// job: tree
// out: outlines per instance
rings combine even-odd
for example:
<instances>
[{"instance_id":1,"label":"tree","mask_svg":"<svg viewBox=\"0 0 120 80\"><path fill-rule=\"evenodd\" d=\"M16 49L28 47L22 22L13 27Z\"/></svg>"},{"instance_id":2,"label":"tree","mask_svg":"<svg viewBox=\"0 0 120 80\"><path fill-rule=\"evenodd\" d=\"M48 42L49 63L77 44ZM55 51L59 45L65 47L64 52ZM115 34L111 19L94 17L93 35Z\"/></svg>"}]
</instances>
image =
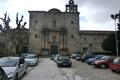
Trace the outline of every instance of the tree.
<instances>
[{"instance_id":1,"label":"tree","mask_svg":"<svg viewBox=\"0 0 120 80\"><path fill-rule=\"evenodd\" d=\"M116 52L116 43L115 36L115 32L112 33L105 38L107 39L104 39L102 43L102 47L105 51L109 51ZM117 39L118 45L118 52L120 52L120 28L118 26L117 37L118 41Z\"/></svg>"},{"instance_id":2,"label":"tree","mask_svg":"<svg viewBox=\"0 0 120 80\"><path fill-rule=\"evenodd\" d=\"M111 14L111 18L115 21L115 33L110 34L102 43L102 48L107 51L117 52L117 56L118 56L118 52L120 52L120 47L119 49L120 45L120 10L119 13L115 14ZM118 30L117 32L116 25L116 21L119 21L117 22Z\"/></svg>"},{"instance_id":3,"label":"tree","mask_svg":"<svg viewBox=\"0 0 120 80\"><path fill-rule=\"evenodd\" d=\"M18 12L16 15L16 25L17 25L16 29L24 29L26 24L28 23L24 22L23 25L21 25L22 20L23 22L23 17L25 16L22 15L20 20L18 17Z\"/></svg>"},{"instance_id":4,"label":"tree","mask_svg":"<svg viewBox=\"0 0 120 80\"><path fill-rule=\"evenodd\" d=\"M3 42L0 42L1 46L0 44L0 52L3 53L10 53L8 54L4 54L7 55L15 55L12 53L15 53L15 48L16 49L17 49L19 50L16 50L16 54L17 53L22 52L20 51L21 49L20 48L23 46L24 42L25 39L26 41L26 35L25 31L26 31L25 25L28 23L24 22L23 21L23 18L25 16L21 16L21 19L18 18L18 12L16 15L16 23L17 27L14 29L10 28L9 24L11 20L10 19L8 15L7 16L7 11L4 15L4 18L0 18L0 20L4 21L3 22L3 26L1 23L0 26L0 31L1 33L0 38L4 40L0 40ZM23 24L21 23L23 22Z\"/></svg>"},{"instance_id":5,"label":"tree","mask_svg":"<svg viewBox=\"0 0 120 80\"><path fill-rule=\"evenodd\" d=\"M17 51L16 49L16 53L21 53L22 51L21 52L24 42L24 41L26 38L26 36L24 32L25 28L25 26L27 23L28 22L24 22L22 25L23 20L23 16L24 18L23 14L19 20L18 16L18 12L16 15L16 24L17 26L14 32L14 36L13 34L14 38L13 42L16 47Z\"/></svg>"},{"instance_id":6,"label":"tree","mask_svg":"<svg viewBox=\"0 0 120 80\"><path fill-rule=\"evenodd\" d=\"M112 33L105 39L104 40L102 43L102 47L105 51L109 51L116 52L116 48L115 37L114 33Z\"/></svg>"},{"instance_id":7,"label":"tree","mask_svg":"<svg viewBox=\"0 0 120 80\"><path fill-rule=\"evenodd\" d=\"M10 28L9 24L11 20L10 19L8 15L7 16L7 11L4 15L4 18L0 18L3 22L4 24L4 26L0 25L0 30L2 31L6 30L10 30Z\"/></svg>"},{"instance_id":8,"label":"tree","mask_svg":"<svg viewBox=\"0 0 120 80\"><path fill-rule=\"evenodd\" d=\"M0 24L0 34L1 32L0 39L1 39L0 44L0 52L2 55L0 56L7 55L3 53L7 53L7 50L9 53L8 47L9 39L9 35L8 35L11 29L9 24L11 20L10 19L7 13L8 12L5 13L3 18L0 18L1 21L2 19L3 23L4 24Z\"/></svg>"}]
</instances>

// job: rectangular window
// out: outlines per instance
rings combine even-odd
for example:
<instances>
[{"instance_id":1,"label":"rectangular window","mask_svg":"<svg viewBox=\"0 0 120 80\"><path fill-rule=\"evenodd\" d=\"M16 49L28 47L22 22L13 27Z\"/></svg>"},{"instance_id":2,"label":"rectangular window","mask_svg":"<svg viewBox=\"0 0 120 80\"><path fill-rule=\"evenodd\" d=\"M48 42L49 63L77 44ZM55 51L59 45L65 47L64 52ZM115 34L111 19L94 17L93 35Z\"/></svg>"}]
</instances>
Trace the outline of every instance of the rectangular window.
<instances>
[{"instance_id":1,"label":"rectangular window","mask_svg":"<svg viewBox=\"0 0 120 80\"><path fill-rule=\"evenodd\" d=\"M56 27L56 20L53 20L53 27Z\"/></svg>"},{"instance_id":2,"label":"rectangular window","mask_svg":"<svg viewBox=\"0 0 120 80\"><path fill-rule=\"evenodd\" d=\"M83 47L83 51L85 54L88 50L88 47Z\"/></svg>"}]
</instances>

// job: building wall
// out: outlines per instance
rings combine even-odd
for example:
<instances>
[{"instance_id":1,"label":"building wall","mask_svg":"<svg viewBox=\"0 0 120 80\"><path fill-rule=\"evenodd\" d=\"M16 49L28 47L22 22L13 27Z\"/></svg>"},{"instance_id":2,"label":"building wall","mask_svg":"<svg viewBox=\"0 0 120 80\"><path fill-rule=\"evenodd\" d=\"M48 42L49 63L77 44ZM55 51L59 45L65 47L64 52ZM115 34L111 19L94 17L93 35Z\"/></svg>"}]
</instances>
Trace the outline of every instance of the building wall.
<instances>
[{"instance_id":1,"label":"building wall","mask_svg":"<svg viewBox=\"0 0 120 80\"><path fill-rule=\"evenodd\" d=\"M49 54L52 54L50 53L51 49L51 45L58 45L58 49L60 50L60 49L64 47L67 48L69 53L71 54L77 51L86 52L104 52L104 51L101 46L102 41L113 31L85 31L79 30L79 13L61 12L60 10L56 9L51 9L47 12L43 11L29 11L30 15L30 27L29 32L30 30L29 43L29 52L37 53L38 54L42 54L42 49L45 48L49 49ZM67 34L65 34L64 39L65 46L63 45L62 44L62 39L60 31L60 28L64 28L62 27L66 28L67 32ZM47 35L47 37L44 36L42 31L43 29L44 28L48 28L46 29L50 30ZM53 43L52 41L52 37L55 36L56 36L56 43ZM61 51L57 51L59 52ZM48 43L45 43L46 42Z\"/></svg>"},{"instance_id":2,"label":"building wall","mask_svg":"<svg viewBox=\"0 0 120 80\"><path fill-rule=\"evenodd\" d=\"M79 34L80 32L79 36L80 34L80 50L83 52L106 52L102 49L101 43L102 45L103 40L111 33L114 31L80 31ZM87 50L85 51L84 50L83 48L87 48Z\"/></svg>"},{"instance_id":3,"label":"building wall","mask_svg":"<svg viewBox=\"0 0 120 80\"><path fill-rule=\"evenodd\" d=\"M67 32L67 34L65 36L65 42L66 46L69 50L68 49L69 53L73 53L75 51L79 49L79 44L78 46L79 40L79 13L72 13L62 12L57 9L52 9L47 12L39 11L32 11L28 12L30 13L30 35L29 48L30 52L34 52L39 54L41 53L41 49L44 48L44 36L42 32L43 27L47 27L47 28L56 32L57 30L58 32L59 35L60 28L64 28L62 27L66 28ZM47 47L48 48L50 49L50 45L52 44L48 44ZM56 26L54 25L53 24L54 21L56 21ZM35 36L36 35L39 37L35 38ZM59 46L59 50L61 47L62 46ZM59 38L61 37L57 37L57 39ZM50 38L50 33L49 36ZM53 34L52 32L51 34Z\"/></svg>"}]
</instances>

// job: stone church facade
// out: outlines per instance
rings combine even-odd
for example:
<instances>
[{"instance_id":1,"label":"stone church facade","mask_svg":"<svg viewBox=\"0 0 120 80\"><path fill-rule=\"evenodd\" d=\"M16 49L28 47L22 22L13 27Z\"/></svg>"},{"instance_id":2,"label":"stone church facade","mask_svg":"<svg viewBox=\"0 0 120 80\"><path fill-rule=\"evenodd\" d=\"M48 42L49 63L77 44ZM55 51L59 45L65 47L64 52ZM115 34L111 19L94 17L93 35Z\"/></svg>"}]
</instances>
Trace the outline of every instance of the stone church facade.
<instances>
[{"instance_id":1,"label":"stone church facade","mask_svg":"<svg viewBox=\"0 0 120 80\"><path fill-rule=\"evenodd\" d=\"M71 54L77 51L86 52L104 52L104 51L101 47L102 40L103 41L106 37L107 35L111 33L111 31L87 31L79 30L79 13L77 9L77 5L75 5L73 0L70 0L68 4L67 3L65 12L61 12L60 10L55 8L51 9L48 11L29 11L30 16L29 19L29 52L36 53L42 55L48 55L60 53L65 52Z\"/></svg>"}]
</instances>

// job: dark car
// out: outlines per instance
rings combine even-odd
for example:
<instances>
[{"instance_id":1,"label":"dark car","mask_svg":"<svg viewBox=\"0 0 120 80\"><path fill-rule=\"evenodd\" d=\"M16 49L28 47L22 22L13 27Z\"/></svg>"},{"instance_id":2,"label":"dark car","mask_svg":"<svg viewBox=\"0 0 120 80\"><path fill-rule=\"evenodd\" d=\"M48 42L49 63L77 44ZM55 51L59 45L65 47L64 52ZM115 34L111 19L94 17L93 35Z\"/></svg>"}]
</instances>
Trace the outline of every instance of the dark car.
<instances>
[{"instance_id":1,"label":"dark car","mask_svg":"<svg viewBox=\"0 0 120 80\"><path fill-rule=\"evenodd\" d=\"M1 66L0 69L0 80L8 80L8 78L5 72L2 68Z\"/></svg>"},{"instance_id":2,"label":"dark car","mask_svg":"<svg viewBox=\"0 0 120 80\"><path fill-rule=\"evenodd\" d=\"M80 54L76 56L75 59L75 60L80 61L81 59L82 54L81 56Z\"/></svg>"},{"instance_id":3,"label":"dark car","mask_svg":"<svg viewBox=\"0 0 120 80\"><path fill-rule=\"evenodd\" d=\"M75 59L75 57L79 54L74 54L76 53L72 54L71 53L71 58L74 59Z\"/></svg>"},{"instance_id":4,"label":"dark car","mask_svg":"<svg viewBox=\"0 0 120 80\"><path fill-rule=\"evenodd\" d=\"M71 67L72 65L72 64L71 60L69 56L59 56L57 62L56 62L58 67L66 67L64 66L68 67Z\"/></svg>"},{"instance_id":5,"label":"dark car","mask_svg":"<svg viewBox=\"0 0 120 80\"><path fill-rule=\"evenodd\" d=\"M88 65L93 65L95 61L100 59L105 55L94 55L93 57L86 60L86 63L90 64Z\"/></svg>"},{"instance_id":6,"label":"dark car","mask_svg":"<svg viewBox=\"0 0 120 80\"><path fill-rule=\"evenodd\" d=\"M81 57L81 61L84 62L88 59L93 57L95 55L90 54L86 54Z\"/></svg>"},{"instance_id":7,"label":"dark car","mask_svg":"<svg viewBox=\"0 0 120 80\"><path fill-rule=\"evenodd\" d=\"M95 67L104 68L108 68L111 62L112 63L114 59L114 57L106 56L104 56L100 59L95 61L94 64Z\"/></svg>"},{"instance_id":8,"label":"dark car","mask_svg":"<svg viewBox=\"0 0 120 80\"><path fill-rule=\"evenodd\" d=\"M79 52L75 52L77 53L73 53L71 56L72 59L76 59L76 57L80 57L81 55L81 53Z\"/></svg>"},{"instance_id":9,"label":"dark car","mask_svg":"<svg viewBox=\"0 0 120 80\"><path fill-rule=\"evenodd\" d=\"M110 64L110 69L114 72L120 72L120 57L118 57L114 59L113 63Z\"/></svg>"}]
</instances>

